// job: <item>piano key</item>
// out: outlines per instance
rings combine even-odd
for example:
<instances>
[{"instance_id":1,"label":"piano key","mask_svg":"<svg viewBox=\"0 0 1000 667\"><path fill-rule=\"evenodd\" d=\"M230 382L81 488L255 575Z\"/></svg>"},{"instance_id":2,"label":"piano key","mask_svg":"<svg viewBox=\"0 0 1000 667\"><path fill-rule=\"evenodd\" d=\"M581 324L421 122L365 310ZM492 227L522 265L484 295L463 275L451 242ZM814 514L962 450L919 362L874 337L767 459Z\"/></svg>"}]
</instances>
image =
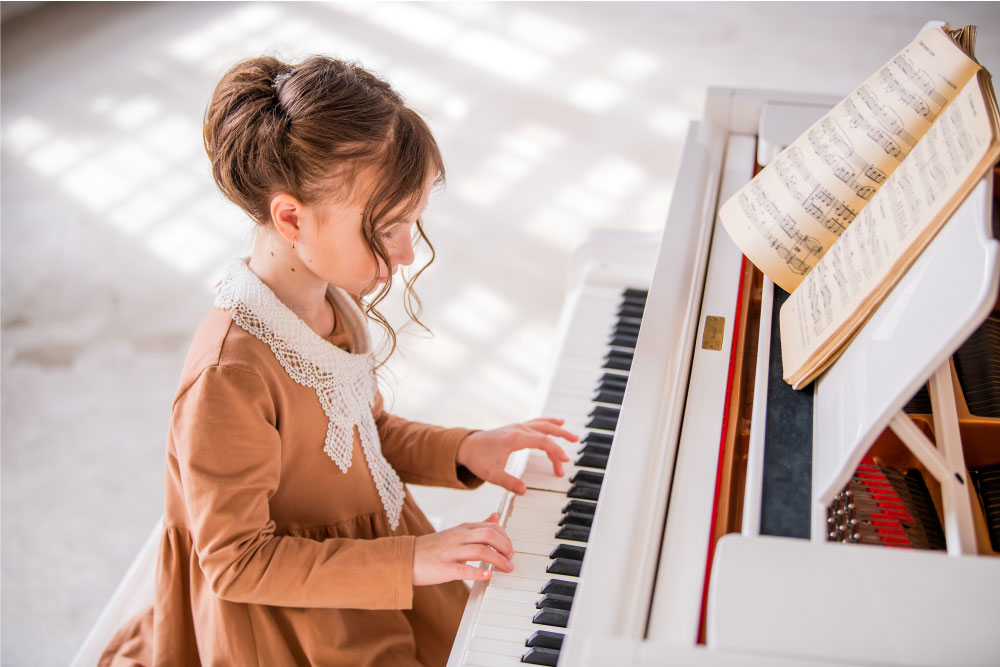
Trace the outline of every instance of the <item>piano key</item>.
<instances>
[{"instance_id":1,"label":"piano key","mask_svg":"<svg viewBox=\"0 0 1000 667\"><path fill-rule=\"evenodd\" d=\"M521 632L524 637L528 636L539 627L532 622L532 614L525 615L522 611L516 614L492 612L481 607L479 619L480 624L496 626L502 628L515 629ZM532 605L527 605L528 610L534 609Z\"/></svg>"},{"instance_id":2,"label":"piano key","mask_svg":"<svg viewBox=\"0 0 1000 667\"><path fill-rule=\"evenodd\" d=\"M604 391L600 391L591 398L592 402L599 403L603 403L617 405L621 405L624 397L624 392L617 392L605 390Z\"/></svg>"},{"instance_id":3,"label":"piano key","mask_svg":"<svg viewBox=\"0 0 1000 667\"><path fill-rule=\"evenodd\" d=\"M644 311L644 306L635 305L635 304L624 303L619 308L617 312L618 316L641 318Z\"/></svg>"},{"instance_id":4,"label":"piano key","mask_svg":"<svg viewBox=\"0 0 1000 667\"><path fill-rule=\"evenodd\" d=\"M589 467L600 469L606 469L609 458L607 454L598 454L586 452L581 452L574 461L574 464L578 466Z\"/></svg>"},{"instance_id":5,"label":"piano key","mask_svg":"<svg viewBox=\"0 0 1000 667\"><path fill-rule=\"evenodd\" d=\"M630 349L634 349L637 344L637 336L626 334L614 334L608 343L612 346Z\"/></svg>"},{"instance_id":6,"label":"piano key","mask_svg":"<svg viewBox=\"0 0 1000 667\"><path fill-rule=\"evenodd\" d=\"M586 484L592 486L600 487L603 482L604 474L597 471L579 469L569 477L569 481L576 484Z\"/></svg>"},{"instance_id":7,"label":"piano key","mask_svg":"<svg viewBox=\"0 0 1000 667\"><path fill-rule=\"evenodd\" d=\"M579 454L589 454L599 456L607 457L610 455L611 445L607 445L602 443L585 443L578 450Z\"/></svg>"},{"instance_id":8,"label":"piano key","mask_svg":"<svg viewBox=\"0 0 1000 667\"><path fill-rule=\"evenodd\" d=\"M587 416L592 417L599 417L611 419L617 421L620 415L620 409L606 406L595 406Z\"/></svg>"},{"instance_id":9,"label":"piano key","mask_svg":"<svg viewBox=\"0 0 1000 667\"><path fill-rule=\"evenodd\" d=\"M591 528L590 526L576 525L566 525L559 529L556 534L556 539L584 542L588 542Z\"/></svg>"},{"instance_id":10,"label":"piano key","mask_svg":"<svg viewBox=\"0 0 1000 667\"><path fill-rule=\"evenodd\" d=\"M540 590L539 593L546 594L552 593L564 595L571 597L575 595L576 587L576 582L568 580L554 578L547 581Z\"/></svg>"},{"instance_id":11,"label":"piano key","mask_svg":"<svg viewBox=\"0 0 1000 667\"><path fill-rule=\"evenodd\" d=\"M474 636L469 644L469 650L486 654L502 655L520 658L524 651L524 647L523 642L511 642L484 638Z\"/></svg>"},{"instance_id":12,"label":"piano key","mask_svg":"<svg viewBox=\"0 0 1000 667\"><path fill-rule=\"evenodd\" d=\"M488 598L484 597L482 605L482 610L498 613L518 615L522 614L525 608L526 603L512 600L505 600L497 598ZM535 602L529 602L528 605L534 607Z\"/></svg>"},{"instance_id":13,"label":"piano key","mask_svg":"<svg viewBox=\"0 0 1000 667\"><path fill-rule=\"evenodd\" d=\"M559 651L551 649L539 647L533 647L524 652L521 658L521 663L543 665L554 667L558 664Z\"/></svg>"},{"instance_id":14,"label":"piano key","mask_svg":"<svg viewBox=\"0 0 1000 667\"><path fill-rule=\"evenodd\" d=\"M545 579L526 577L494 571L487 590L504 588L506 589L536 593L540 591L540 586L544 586ZM545 577L550 576L546 574Z\"/></svg>"},{"instance_id":15,"label":"piano key","mask_svg":"<svg viewBox=\"0 0 1000 667\"><path fill-rule=\"evenodd\" d=\"M554 608L568 610L571 608L573 597L556 594L546 594L539 599L536 603L536 608Z\"/></svg>"},{"instance_id":16,"label":"piano key","mask_svg":"<svg viewBox=\"0 0 1000 667\"><path fill-rule=\"evenodd\" d=\"M501 655L484 653L476 651L468 651L465 660L462 664L471 667L521 667L522 663L520 659Z\"/></svg>"},{"instance_id":17,"label":"piano key","mask_svg":"<svg viewBox=\"0 0 1000 667\"><path fill-rule=\"evenodd\" d=\"M550 564L546 568L546 572L550 574L557 574L578 577L581 569L581 561L575 560L570 560L562 558L552 559Z\"/></svg>"},{"instance_id":18,"label":"piano key","mask_svg":"<svg viewBox=\"0 0 1000 667\"><path fill-rule=\"evenodd\" d=\"M492 598L523 603L532 603L537 601L539 596L540 590L522 590L492 586L487 587L484 594L484 598Z\"/></svg>"},{"instance_id":19,"label":"piano key","mask_svg":"<svg viewBox=\"0 0 1000 667\"><path fill-rule=\"evenodd\" d=\"M559 526L570 525L574 525L592 527L593 518L593 514L572 512L566 512L560 519L558 524Z\"/></svg>"},{"instance_id":20,"label":"piano key","mask_svg":"<svg viewBox=\"0 0 1000 667\"><path fill-rule=\"evenodd\" d=\"M596 501L599 497L599 488L597 488L586 486L580 486L573 484L570 488L566 495L571 498L590 500Z\"/></svg>"},{"instance_id":21,"label":"piano key","mask_svg":"<svg viewBox=\"0 0 1000 667\"><path fill-rule=\"evenodd\" d=\"M561 544L554 548L550 554L550 558L555 559L562 559L582 561L585 555L586 549L584 547L573 545L563 545Z\"/></svg>"},{"instance_id":22,"label":"piano key","mask_svg":"<svg viewBox=\"0 0 1000 667\"><path fill-rule=\"evenodd\" d=\"M486 639L490 639L516 643L523 643L523 630L519 628L503 627L495 625L479 624L474 630L472 636Z\"/></svg>"},{"instance_id":23,"label":"piano key","mask_svg":"<svg viewBox=\"0 0 1000 667\"><path fill-rule=\"evenodd\" d=\"M594 416L585 424L586 428L602 429L608 431L614 431L617 426L617 419L613 418Z\"/></svg>"},{"instance_id":24,"label":"piano key","mask_svg":"<svg viewBox=\"0 0 1000 667\"><path fill-rule=\"evenodd\" d=\"M536 612L532 618L533 623L541 625L547 625L557 627L567 627L569 615L569 610L545 608Z\"/></svg>"},{"instance_id":25,"label":"piano key","mask_svg":"<svg viewBox=\"0 0 1000 667\"><path fill-rule=\"evenodd\" d=\"M531 635L525 643L526 647L536 647L553 649L558 651L561 647L564 639L564 634L556 632L544 630L538 630Z\"/></svg>"},{"instance_id":26,"label":"piano key","mask_svg":"<svg viewBox=\"0 0 1000 667\"><path fill-rule=\"evenodd\" d=\"M593 515L596 510L596 503L576 499L568 501L563 507L562 510L563 513L573 512Z\"/></svg>"},{"instance_id":27,"label":"piano key","mask_svg":"<svg viewBox=\"0 0 1000 667\"><path fill-rule=\"evenodd\" d=\"M613 441L613 436L609 434L594 432L589 432L580 440L581 444L591 444L606 445L610 447Z\"/></svg>"},{"instance_id":28,"label":"piano key","mask_svg":"<svg viewBox=\"0 0 1000 667\"><path fill-rule=\"evenodd\" d=\"M623 357L620 355L609 354L603 363L602 368L607 368L623 370L630 370L632 362L632 357Z\"/></svg>"},{"instance_id":29,"label":"piano key","mask_svg":"<svg viewBox=\"0 0 1000 667\"><path fill-rule=\"evenodd\" d=\"M515 576L526 578L541 580L540 586L552 578L553 573L546 571L551 561L548 557L522 553L515 550L513 572L506 576ZM493 574L494 578L504 575Z\"/></svg>"}]
</instances>

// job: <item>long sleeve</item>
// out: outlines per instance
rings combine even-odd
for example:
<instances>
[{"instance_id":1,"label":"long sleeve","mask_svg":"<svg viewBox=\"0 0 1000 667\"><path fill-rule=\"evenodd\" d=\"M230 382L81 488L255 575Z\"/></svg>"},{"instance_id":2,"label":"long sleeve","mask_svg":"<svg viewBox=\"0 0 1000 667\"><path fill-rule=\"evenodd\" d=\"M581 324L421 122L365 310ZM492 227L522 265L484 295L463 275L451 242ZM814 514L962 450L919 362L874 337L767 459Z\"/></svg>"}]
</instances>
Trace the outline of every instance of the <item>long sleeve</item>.
<instances>
[{"instance_id":1,"label":"long sleeve","mask_svg":"<svg viewBox=\"0 0 1000 667\"><path fill-rule=\"evenodd\" d=\"M457 462L458 448L464 439L475 431L464 428L448 428L407 420L384 411L382 396L378 393L374 409L375 421L378 429L383 453L404 482L424 485L468 489L476 488L484 482Z\"/></svg>"},{"instance_id":2,"label":"long sleeve","mask_svg":"<svg viewBox=\"0 0 1000 667\"><path fill-rule=\"evenodd\" d=\"M364 539L329 538L323 541L275 534L275 523L269 513L269 502L280 482L282 443L277 429L274 402L263 379L252 371L230 366L208 366L175 402L171 423L189 526L201 569L214 593L229 601L293 607L318 607L368 609L409 609L412 604L412 577L414 537L410 535Z\"/></svg>"}]
</instances>

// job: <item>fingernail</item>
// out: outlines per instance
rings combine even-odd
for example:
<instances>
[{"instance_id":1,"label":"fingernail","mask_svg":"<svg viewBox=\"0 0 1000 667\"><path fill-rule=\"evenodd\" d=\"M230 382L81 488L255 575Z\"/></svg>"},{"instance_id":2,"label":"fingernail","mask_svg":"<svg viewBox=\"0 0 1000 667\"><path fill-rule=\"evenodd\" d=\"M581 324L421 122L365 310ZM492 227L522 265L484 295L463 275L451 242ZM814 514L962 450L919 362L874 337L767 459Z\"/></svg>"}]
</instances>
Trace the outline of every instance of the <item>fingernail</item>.
<instances>
[{"instance_id":1,"label":"fingernail","mask_svg":"<svg viewBox=\"0 0 1000 667\"><path fill-rule=\"evenodd\" d=\"M482 570L481 573L481 577L485 579L487 579L491 577L492 571L486 570Z\"/></svg>"},{"instance_id":2,"label":"fingernail","mask_svg":"<svg viewBox=\"0 0 1000 667\"><path fill-rule=\"evenodd\" d=\"M514 567L513 562L511 561L507 561L506 565L506 569L508 572L513 571Z\"/></svg>"}]
</instances>

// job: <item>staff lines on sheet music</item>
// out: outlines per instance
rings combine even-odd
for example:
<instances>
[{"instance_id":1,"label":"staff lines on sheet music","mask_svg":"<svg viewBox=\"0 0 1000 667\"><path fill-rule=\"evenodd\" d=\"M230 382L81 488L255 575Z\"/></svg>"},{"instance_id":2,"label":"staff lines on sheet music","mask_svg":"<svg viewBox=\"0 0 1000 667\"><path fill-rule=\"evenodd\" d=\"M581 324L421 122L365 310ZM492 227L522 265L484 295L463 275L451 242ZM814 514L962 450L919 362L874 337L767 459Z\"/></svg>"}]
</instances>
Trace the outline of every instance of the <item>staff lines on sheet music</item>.
<instances>
[{"instance_id":1,"label":"staff lines on sheet music","mask_svg":"<svg viewBox=\"0 0 1000 667\"><path fill-rule=\"evenodd\" d=\"M885 92L890 93L895 92L900 100L928 122L933 124L940 110L940 103L938 106L938 113L932 111L924 99L921 99L916 92L906 89L892 74L886 67L879 71L879 78L884 86ZM940 94L934 93L940 98Z\"/></svg>"},{"instance_id":2,"label":"staff lines on sheet music","mask_svg":"<svg viewBox=\"0 0 1000 667\"><path fill-rule=\"evenodd\" d=\"M843 101L843 112L847 119L848 124L853 128L861 128L869 138L890 156L900 162L905 155L901 147L884 132L869 122L861 113L852 99L848 98Z\"/></svg>"},{"instance_id":3,"label":"staff lines on sheet music","mask_svg":"<svg viewBox=\"0 0 1000 667\"><path fill-rule=\"evenodd\" d=\"M807 213L821 224L825 229L838 236L844 231L856 215L856 211L819 184L819 180L806 168L801 150L793 146L787 150L773 163L779 179L792 197ZM805 191L799 188L800 184L805 185Z\"/></svg>"},{"instance_id":4,"label":"staff lines on sheet music","mask_svg":"<svg viewBox=\"0 0 1000 667\"><path fill-rule=\"evenodd\" d=\"M804 275L811 269L823 249L818 239L797 232L795 223L789 216L781 214L777 206L768 198L759 184L753 184L747 192L752 193L755 201L751 201L746 192L739 194L739 203L746 217L756 227L759 234L766 239L769 245L794 274ZM788 239L784 242L777 234L778 230ZM759 214L764 212L770 219L770 223Z\"/></svg>"},{"instance_id":5,"label":"staff lines on sheet music","mask_svg":"<svg viewBox=\"0 0 1000 667\"><path fill-rule=\"evenodd\" d=\"M852 143L834 118L824 118L820 124L811 128L807 135L807 139L813 149L814 154L826 163L837 178L853 189L858 196L868 201L877 190L877 186L886 181L886 174L869 163L855 151ZM858 183L858 178L866 178L876 185Z\"/></svg>"},{"instance_id":6,"label":"staff lines on sheet music","mask_svg":"<svg viewBox=\"0 0 1000 667\"><path fill-rule=\"evenodd\" d=\"M917 70L911 61L901 54L894 58L893 63L900 68L904 75L920 88L930 101L935 102L940 108L946 105L946 99L937 90L933 82L933 78L929 73L924 70Z\"/></svg>"},{"instance_id":7,"label":"staff lines on sheet music","mask_svg":"<svg viewBox=\"0 0 1000 667\"><path fill-rule=\"evenodd\" d=\"M905 130L903 122L895 110L880 101L879 97L866 85L861 85L856 92L882 127L890 133L911 147L916 144L916 139Z\"/></svg>"}]
</instances>

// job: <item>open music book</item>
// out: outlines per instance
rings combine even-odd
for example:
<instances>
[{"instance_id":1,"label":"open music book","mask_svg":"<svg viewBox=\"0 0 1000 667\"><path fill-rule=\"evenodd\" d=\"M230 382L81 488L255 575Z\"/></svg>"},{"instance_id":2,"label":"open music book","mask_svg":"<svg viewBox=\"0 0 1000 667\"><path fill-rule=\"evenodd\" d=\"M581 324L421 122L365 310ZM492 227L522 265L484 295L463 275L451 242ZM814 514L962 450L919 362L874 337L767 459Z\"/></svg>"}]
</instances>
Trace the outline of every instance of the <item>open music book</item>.
<instances>
[{"instance_id":1,"label":"open music book","mask_svg":"<svg viewBox=\"0 0 1000 667\"><path fill-rule=\"evenodd\" d=\"M974 59L975 25L956 30L936 28L921 34L803 134L724 204L719 214L726 231L751 262L791 295L780 310L780 332L784 379L796 389L808 384L832 363L1000 155L1000 118L990 76Z\"/></svg>"}]
</instances>

